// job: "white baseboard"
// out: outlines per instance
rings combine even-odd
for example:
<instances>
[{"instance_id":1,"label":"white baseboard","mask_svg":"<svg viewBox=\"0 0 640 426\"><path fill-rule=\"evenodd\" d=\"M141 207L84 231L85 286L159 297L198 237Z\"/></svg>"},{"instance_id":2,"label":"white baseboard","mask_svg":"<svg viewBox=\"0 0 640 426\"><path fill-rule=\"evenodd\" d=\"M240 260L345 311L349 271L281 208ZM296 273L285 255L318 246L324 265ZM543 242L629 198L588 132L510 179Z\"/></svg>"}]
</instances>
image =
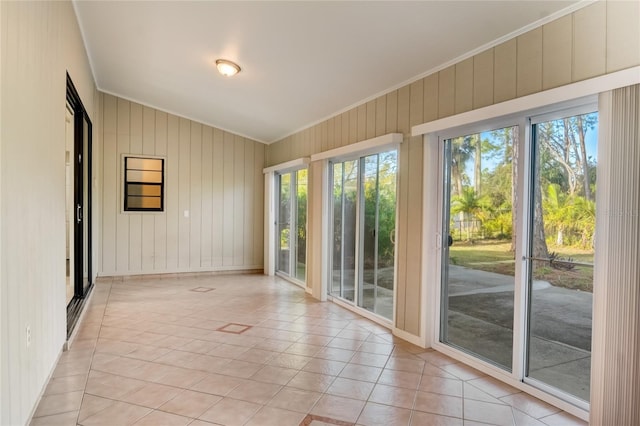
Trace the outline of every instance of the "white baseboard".
<instances>
[{"instance_id":1,"label":"white baseboard","mask_svg":"<svg viewBox=\"0 0 640 426\"><path fill-rule=\"evenodd\" d=\"M258 273L262 274L265 268L261 265L249 265L247 266L208 267L198 268L182 268L162 270L138 271L128 271L124 272L112 271L103 271L98 274L99 277L141 277L164 276L171 274L189 274L222 273Z\"/></svg>"}]
</instances>

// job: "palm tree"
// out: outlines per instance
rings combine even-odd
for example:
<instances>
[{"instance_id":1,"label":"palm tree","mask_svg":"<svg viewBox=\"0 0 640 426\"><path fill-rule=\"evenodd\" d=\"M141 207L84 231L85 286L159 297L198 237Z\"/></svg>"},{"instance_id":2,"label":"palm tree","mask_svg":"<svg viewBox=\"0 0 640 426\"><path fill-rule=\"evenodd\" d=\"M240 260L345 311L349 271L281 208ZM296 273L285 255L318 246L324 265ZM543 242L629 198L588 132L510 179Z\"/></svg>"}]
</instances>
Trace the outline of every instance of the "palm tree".
<instances>
[{"instance_id":1,"label":"palm tree","mask_svg":"<svg viewBox=\"0 0 640 426\"><path fill-rule=\"evenodd\" d=\"M460 195L457 195L452 198L451 209L451 214L456 214L460 213L465 219L469 219L470 217L474 217L482 222L488 218L490 211L490 204L486 197L479 197L474 188L470 187L465 187ZM471 227L466 225L467 239L471 241Z\"/></svg>"}]
</instances>

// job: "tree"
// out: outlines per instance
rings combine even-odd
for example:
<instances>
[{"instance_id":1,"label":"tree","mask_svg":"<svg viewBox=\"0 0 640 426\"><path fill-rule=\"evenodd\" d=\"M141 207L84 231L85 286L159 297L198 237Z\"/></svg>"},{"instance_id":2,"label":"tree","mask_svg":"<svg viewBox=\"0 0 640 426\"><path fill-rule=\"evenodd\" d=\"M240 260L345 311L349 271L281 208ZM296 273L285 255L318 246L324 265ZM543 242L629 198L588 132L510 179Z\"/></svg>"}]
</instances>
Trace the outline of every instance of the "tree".
<instances>
[{"instance_id":1,"label":"tree","mask_svg":"<svg viewBox=\"0 0 640 426\"><path fill-rule=\"evenodd\" d=\"M486 197L479 197L474 188L469 187L464 188L461 195L457 195L452 198L451 213L456 214L460 213L464 219L469 219L470 217L474 217L482 222L488 218L488 214L490 210L490 206ZM467 235L467 239L471 241L471 227L466 226Z\"/></svg>"}]
</instances>

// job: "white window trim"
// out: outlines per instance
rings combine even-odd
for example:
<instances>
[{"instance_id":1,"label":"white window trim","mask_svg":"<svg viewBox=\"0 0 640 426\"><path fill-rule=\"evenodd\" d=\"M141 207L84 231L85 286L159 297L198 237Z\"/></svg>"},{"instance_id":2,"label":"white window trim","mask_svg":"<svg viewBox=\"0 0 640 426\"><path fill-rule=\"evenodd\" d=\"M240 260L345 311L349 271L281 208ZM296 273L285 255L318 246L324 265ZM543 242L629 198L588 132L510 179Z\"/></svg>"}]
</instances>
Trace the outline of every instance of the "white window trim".
<instances>
[{"instance_id":1,"label":"white window trim","mask_svg":"<svg viewBox=\"0 0 640 426\"><path fill-rule=\"evenodd\" d=\"M351 158L354 156L362 157L371 154L382 152L387 148L391 149L391 148L402 143L404 138L402 133L391 133L356 143L329 150L316 154L311 155L311 161L313 162L326 159L333 161L340 161L346 157Z\"/></svg>"}]
</instances>

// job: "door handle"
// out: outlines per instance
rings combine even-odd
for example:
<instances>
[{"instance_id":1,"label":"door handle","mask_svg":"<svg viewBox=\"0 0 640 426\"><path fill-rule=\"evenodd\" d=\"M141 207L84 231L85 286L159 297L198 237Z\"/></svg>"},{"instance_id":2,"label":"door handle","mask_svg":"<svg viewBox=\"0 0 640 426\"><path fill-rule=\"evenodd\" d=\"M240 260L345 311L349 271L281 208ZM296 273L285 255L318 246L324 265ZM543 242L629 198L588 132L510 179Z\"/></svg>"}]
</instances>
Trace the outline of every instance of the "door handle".
<instances>
[{"instance_id":1,"label":"door handle","mask_svg":"<svg viewBox=\"0 0 640 426\"><path fill-rule=\"evenodd\" d=\"M82 219L82 208L80 204L77 204L76 213L76 219L78 224L81 223Z\"/></svg>"}]
</instances>

